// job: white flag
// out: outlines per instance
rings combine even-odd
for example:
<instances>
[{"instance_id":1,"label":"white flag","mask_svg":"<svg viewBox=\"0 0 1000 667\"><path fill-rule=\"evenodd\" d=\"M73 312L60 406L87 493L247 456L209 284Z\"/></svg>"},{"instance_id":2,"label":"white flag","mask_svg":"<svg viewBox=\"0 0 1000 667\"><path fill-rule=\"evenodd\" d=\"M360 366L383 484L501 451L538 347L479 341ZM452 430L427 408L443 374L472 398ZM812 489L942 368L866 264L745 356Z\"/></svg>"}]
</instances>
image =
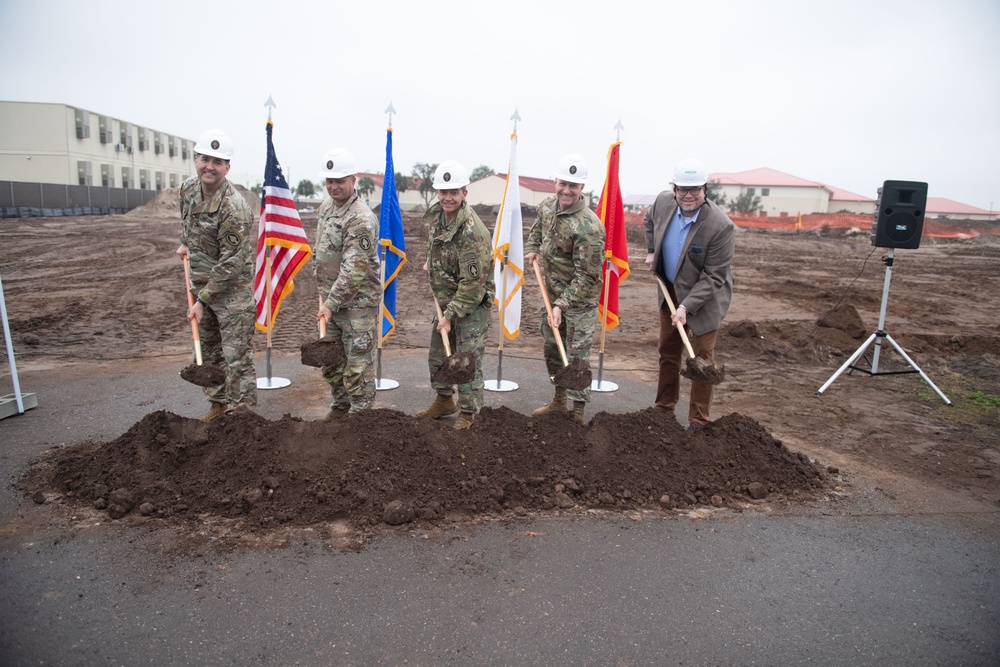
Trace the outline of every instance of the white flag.
<instances>
[{"instance_id":1,"label":"white flag","mask_svg":"<svg viewBox=\"0 0 1000 667\"><path fill-rule=\"evenodd\" d=\"M511 146L508 172L503 199L500 208L494 233L493 245L494 255L494 272L496 295L494 303L500 308L500 324L504 335L511 340L520 334L521 291L524 281L523 266L524 262L522 220L517 167L517 137L516 132L511 135Z\"/></svg>"}]
</instances>

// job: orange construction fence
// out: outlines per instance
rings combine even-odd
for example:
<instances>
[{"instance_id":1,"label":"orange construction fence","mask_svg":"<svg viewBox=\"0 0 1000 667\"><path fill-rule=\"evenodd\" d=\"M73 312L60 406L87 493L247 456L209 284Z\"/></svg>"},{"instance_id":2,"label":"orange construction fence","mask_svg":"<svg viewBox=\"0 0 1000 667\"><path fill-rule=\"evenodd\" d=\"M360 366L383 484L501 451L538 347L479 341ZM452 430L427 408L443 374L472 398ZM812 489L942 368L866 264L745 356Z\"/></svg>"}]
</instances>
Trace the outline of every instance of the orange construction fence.
<instances>
[{"instance_id":1,"label":"orange construction fence","mask_svg":"<svg viewBox=\"0 0 1000 667\"><path fill-rule=\"evenodd\" d=\"M798 216L729 216L738 227L780 231L812 231L828 229L850 229L855 228L865 231L871 231L874 216L866 214L840 213L829 214L806 214ZM924 218L922 237L937 238L970 238L983 234L1000 235L1000 225L984 221L981 226L972 227L945 223L936 219ZM626 225L642 225L645 211L625 211ZM962 221L966 223L976 224L976 221Z\"/></svg>"}]
</instances>

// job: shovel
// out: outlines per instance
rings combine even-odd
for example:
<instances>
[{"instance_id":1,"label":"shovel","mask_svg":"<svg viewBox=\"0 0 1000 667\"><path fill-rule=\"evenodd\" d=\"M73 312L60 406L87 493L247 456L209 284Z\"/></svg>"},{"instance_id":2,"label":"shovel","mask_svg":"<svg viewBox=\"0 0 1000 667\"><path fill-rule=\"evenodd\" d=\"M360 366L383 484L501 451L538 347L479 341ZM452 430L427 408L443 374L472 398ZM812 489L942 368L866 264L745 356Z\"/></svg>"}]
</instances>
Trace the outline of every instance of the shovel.
<instances>
[{"instance_id":1,"label":"shovel","mask_svg":"<svg viewBox=\"0 0 1000 667\"><path fill-rule=\"evenodd\" d=\"M462 352L452 355L448 334L444 332L440 332L446 356L445 363L433 376L435 382L447 384L465 384L471 382L475 376L475 360L472 352ZM442 310L435 296L434 298L437 316L439 322L444 319Z\"/></svg>"},{"instance_id":2,"label":"shovel","mask_svg":"<svg viewBox=\"0 0 1000 667\"><path fill-rule=\"evenodd\" d=\"M686 369L681 373L690 380L714 385L720 383L725 379L724 366L718 366L711 360L696 357L686 332L684 325L678 322L676 326L684 344L688 355L686 362ZM657 275L656 279L672 315L677 311L664 282Z\"/></svg>"},{"instance_id":3,"label":"shovel","mask_svg":"<svg viewBox=\"0 0 1000 667\"><path fill-rule=\"evenodd\" d=\"M564 367L555 374L553 381L557 386L570 390L581 391L590 386L592 381L592 375L589 365L582 359L578 358L569 363L558 327L550 327L553 332ZM538 262L534 260L533 265L550 321L553 315L553 309L544 282Z\"/></svg>"},{"instance_id":4,"label":"shovel","mask_svg":"<svg viewBox=\"0 0 1000 667\"><path fill-rule=\"evenodd\" d=\"M334 366L340 364L346 357L340 341L326 339L326 318L322 316L319 320L319 340L305 343L300 347L300 358L302 364L314 367ZM319 304L322 309L323 300L320 296Z\"/></svg>"},{"instance_id":5,"label":"shovel","mask_svg":"<svg viewBox=\"0 0 1000 667\"><path fill-rule=\"evenodd\" d=\"M188 366L180 372L181 378L198 386L207 387L219 386L225 383L225 373L220 369L214 366L204 366L203 361L198 324L195 319L190 319L196 363ZM189 258L185 255L183 259L185 272L185 289L189 310L194 306L194 298L191 289Z\"/></svg>"}]
</instances>

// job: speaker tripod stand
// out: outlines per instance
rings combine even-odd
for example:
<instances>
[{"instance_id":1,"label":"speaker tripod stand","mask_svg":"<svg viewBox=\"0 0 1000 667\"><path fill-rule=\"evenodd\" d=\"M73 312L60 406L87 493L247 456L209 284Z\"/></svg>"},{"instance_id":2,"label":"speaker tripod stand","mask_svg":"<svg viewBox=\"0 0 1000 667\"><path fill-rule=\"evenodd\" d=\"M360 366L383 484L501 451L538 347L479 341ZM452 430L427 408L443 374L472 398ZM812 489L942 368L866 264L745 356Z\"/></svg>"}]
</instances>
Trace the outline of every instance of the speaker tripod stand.
<instances>
[{"instance_id":1,"label":"speaker tripod stand","mask_svg":"<svg viewBox=\"0 0 1000 667\"><path fill-rule=\"evenodd\" d=\"M889 248L887 257L883 259L886 265L884 282L880 312L877 329L817 391L820 395L847 369L857 370L873 375L889 375L918 373L922 378L948 406L954 405L947 397L916 364L884 329L891 275L894 258L894 248ZM912 370L878 372L879 357L884 338L908 364ZM857 360L861 359L868 349L874 342L874 348L869 368L862 368L854 365Z\"/></svg>"}]
</instances>

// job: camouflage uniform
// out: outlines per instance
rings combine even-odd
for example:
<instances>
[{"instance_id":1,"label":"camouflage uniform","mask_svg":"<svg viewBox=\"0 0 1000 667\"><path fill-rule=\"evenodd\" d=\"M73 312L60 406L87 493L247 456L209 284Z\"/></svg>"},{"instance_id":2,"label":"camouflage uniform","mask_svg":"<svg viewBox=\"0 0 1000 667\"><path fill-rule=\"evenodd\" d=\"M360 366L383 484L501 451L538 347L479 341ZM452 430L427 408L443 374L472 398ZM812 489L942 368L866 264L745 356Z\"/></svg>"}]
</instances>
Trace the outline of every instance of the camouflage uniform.
<instances>
[{"instance_id":1,"label":"camouflage uniform","mask_svg":"<svg viewBox=\"0 0 1000 667\"><path fill-rule=\"evenodd\" d=\"M242 196L228 180L224 181L216 193L208 200L204 199L198 177L191 177L185 181L180 190L180 207L182 222L180 242L188 248L193 294L206 304L199 328L204 363L226 368L226 382L224 386L204 388L205 393L211 403L224 405L227 412L249 410L256 405L256 373L253 363L253 338L256 317L253 290L255 263L255 240L251 233L254 219L251 209Z\"/></svg>"},{"instance_id":2,"label":"camouflage uniform","mask_svg":"<svg viewBox=\"0 0 1000 667\"><path fill-rule=\"evenodd\" d=\"M593 337L599 322L597 308L602 286L602 267L605 243L605 230L600 220L586 205L582 199L565 211L559 211L556 197L549 197L538 206L536 220L529 231L524 253L537 253L544 273L546 287L552 306L561 308L562 320L559 328L569 362L579 358L589 363ZM564 366L551 328L543 315L541 326L544 341L543 352L550 377ZM588 402L590 398L590 387L580 391L567 390L567 397L576 402Z\"/></svg>"},{"instance_id":3,"label":"camouflage uniform","mask_svg":"<svg viewBox=\"0 0 1000 667\"><path fill-rule=\"evenodd\" d=\"M455 221L448 223L440 203L436 203L425 213L424 220L429 226L428 265L431 287L445 318L450 320L452 325L449 340L453 353L472 352L475 360L475 375L471 382L458 385L458 406L461 411L476 414L483 406L483 379L481 365L490 323L490 313L495 292L492 261L492 237L482 221L464 201ZM445 354L440 334L436 330L438 319L434 316L428 361L433 387L440 396L453 396L453 386L434 382L432 377L445 363Z\"/></svg>"},{"instance_id":4,"label":"camouflage uniform","mask_svg":"<svg viewBox=\"0 0 1000 667\"><path fill-rule=\"evenodd\" d=\"M331 388L332 400L331 409L358 411L372 407L376 391L374 357L377 343L376 332L378 309L381 297L380 270L378 252L378 220L356 193L343 206L337 207L332 199L327 199L318 211L317 239L313 258L319 293L325 307L332 311L332 319L327 325L327 336L342 341L346 358L340 365L322 367L322 375Z\"/></svg>"}]
</instances>

